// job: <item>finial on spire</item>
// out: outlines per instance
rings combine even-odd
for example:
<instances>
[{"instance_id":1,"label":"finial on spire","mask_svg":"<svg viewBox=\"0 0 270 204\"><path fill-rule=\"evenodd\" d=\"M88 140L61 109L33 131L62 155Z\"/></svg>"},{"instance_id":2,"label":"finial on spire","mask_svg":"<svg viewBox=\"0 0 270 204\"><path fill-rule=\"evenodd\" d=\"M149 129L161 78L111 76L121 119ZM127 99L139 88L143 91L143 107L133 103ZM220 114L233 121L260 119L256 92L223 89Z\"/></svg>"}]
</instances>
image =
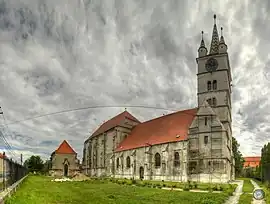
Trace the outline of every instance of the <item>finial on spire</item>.
<instances>
[{"instance_id":1,"label":"finial on spire","mask_svg":"<svg viewBox=\"0 0 270 204\"><path fill-rule=\"evenodd\" d=\"M223 27L221 27L221 36L223 36Z\"/></svg>"},{"instance_id":2,"label":"finial on spire","mask_svg":"<svg viewBox=\"0 0 270 204\"><path fill-rule=\"evenodd\" d=\"M216 14L214 14L214 24L216 24Z\"/></svg>"},{"instance_id":3,"label":"finial on spire","mask_svg":"<svg viewBox=\"0 0 270 204\"><path fill-rule=\"evenodd\" d=\"M125 108L125 112L127 109L128 108Z\"/></svg>"}]
</instances>

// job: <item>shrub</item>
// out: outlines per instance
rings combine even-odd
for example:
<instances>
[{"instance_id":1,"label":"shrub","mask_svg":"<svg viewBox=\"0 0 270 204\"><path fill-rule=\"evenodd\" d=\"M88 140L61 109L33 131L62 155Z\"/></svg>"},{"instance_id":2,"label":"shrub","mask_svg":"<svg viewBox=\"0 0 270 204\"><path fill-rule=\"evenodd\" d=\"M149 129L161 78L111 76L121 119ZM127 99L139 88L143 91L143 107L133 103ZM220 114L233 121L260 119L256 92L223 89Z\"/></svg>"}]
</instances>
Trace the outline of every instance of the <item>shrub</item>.
<instances>
[{"instance_id":1,"label":"shrub","mask_svg":"<svg viewBox=\"0 0 270 204\"><path fill-rule=\"evenodd\" d=\"M190 189L188 184L185 184L183 190L185 191L189 191Z\"/></svg>"},{"instance_id":2,"label":"shrub","mask_svg":"<svg viewBox=\"0 0 270 204\"><path fill-rule=\"evenodd\" d=\"M132 183L132 184L136 184L138 182L134 179L131 179Z\"/></svg>"},{"instance_id":3,"label":"shrub","mask_svg":"<svg viewBox=\"0 0 270 204\"><path fill-rule=\"evenodd\" d=\"M198 188L198 184L195 182L194 181L194 185L193 185L196 190Z\"/></svg>"}]
</instances>

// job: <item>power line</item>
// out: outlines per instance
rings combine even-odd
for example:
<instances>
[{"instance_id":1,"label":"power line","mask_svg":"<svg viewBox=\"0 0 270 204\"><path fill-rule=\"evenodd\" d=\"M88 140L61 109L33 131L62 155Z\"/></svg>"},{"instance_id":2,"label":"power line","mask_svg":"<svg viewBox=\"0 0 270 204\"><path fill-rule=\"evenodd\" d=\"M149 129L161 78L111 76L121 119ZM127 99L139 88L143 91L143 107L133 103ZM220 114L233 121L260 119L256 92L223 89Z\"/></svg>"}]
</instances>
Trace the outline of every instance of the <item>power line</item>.
<instances>
[{"instance_id":1,"label":"power line","mask_svg":"<svg viewBox=\"0 0 270 204\"><path fill-rule=\"evenodd\" d=\"M0 132L2 137L0 138L2 138L4 143L7 145L7 149L9 149L11 153L11 154L14 158L15 159L16 157L12 147L11 146L6 139L6 138L2 131ZM0 106L0 113L2 116L4 121L4 125L5 125L7 130L8 130L11 135L12 135L12 131L10 131L7 124L6 123L6 119L2 110Z\"/></svg>"},{"instance_id":2,"label":"power line","mask_svg":"<svg viewBox=\"0 0 270 204\"><path fill-rule=\"evenodd\" d=\"M124 108L122 107L131 108L137 108L154 109L159 110L174 111L178 111L176 110L172 110L167 108L157 107L148 106L138 105L131 105L127 106L123 105L122 106L118 105L119 106L93 106L78 108L70 109L54 112L49 113L35 116L23 119L23 120L14 121L7 124L8 125L10 125L24 122L26 121L35 119L48 116L61 114L64 113L78 111L90 109L107 108Z\"/></svg>"},{"instance_id":3,"label":"power line","mask_svg":"<svg viewBox=\"0 0 270 204\"><path fill-rule=\"evenodd\" d=\"M110 105L112 106L106 105L102 105L98 106L91 106L78 108L70 109L54 112L48 113L26 118L22 120L14 121L11 122L5 125L11 125L20 123L31 120L48 116L61 114L64 113L79 111L84 110L90 109L107 108L124 108L122 107L131 108L138 108L151 109L160 110L171 111L176 112L180 110L174 110L169 108L159 107L150 106L138 105ZM188 113L183 110L183 114L192 115L192 116L196 116L196 114L194 114ZM232 124L232 126L237 127L241 129L245 129L242 127L238 126L234 124ZM201 107L200 105L199 107Z\"/></svg>"}]
</instances>

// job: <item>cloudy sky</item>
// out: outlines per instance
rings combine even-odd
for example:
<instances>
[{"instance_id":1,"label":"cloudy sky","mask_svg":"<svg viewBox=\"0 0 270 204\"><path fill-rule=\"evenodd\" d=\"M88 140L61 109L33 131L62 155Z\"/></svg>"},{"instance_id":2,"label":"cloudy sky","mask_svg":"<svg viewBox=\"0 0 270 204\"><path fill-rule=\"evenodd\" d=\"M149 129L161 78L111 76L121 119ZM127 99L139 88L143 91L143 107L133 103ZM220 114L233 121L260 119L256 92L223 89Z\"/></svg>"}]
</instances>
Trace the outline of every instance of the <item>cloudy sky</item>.
<instances>
[{"instance_id":1,"label":"cloudy sky","mask_svg":"<svg viewBox=\"0 0 270 204\"><path fill-rule=\"evenodd\" d=\"M270 61L269 50L270 44L269 5L266 1L238 0L211 1L147 0L35 0L0 0L0 101L6 120L1 120L1 130L14 150L7 153L18 158L21 152L25 158L32 154L38 154L45 158L66 138L81 157L84 140L104 121L123 111L125 107L135 105L167 108L169 111L138 108L127 109L142 122L172 111L195 107L197 102L196 97L196 61L197 51L200 41L200 32L204 29L206 45L209 47L213 24L213 14L217 13L217 27L223 26L225 40L227 44L233 76L233 132L239 143L244 156L260 154L260 149L270 138L269 111ZM59 111L94 106L123 106L118 108L100 108L69 112L28 120L24 119ZM8 128L2 125L7 122Z\"/></svg>"}]
</instances>

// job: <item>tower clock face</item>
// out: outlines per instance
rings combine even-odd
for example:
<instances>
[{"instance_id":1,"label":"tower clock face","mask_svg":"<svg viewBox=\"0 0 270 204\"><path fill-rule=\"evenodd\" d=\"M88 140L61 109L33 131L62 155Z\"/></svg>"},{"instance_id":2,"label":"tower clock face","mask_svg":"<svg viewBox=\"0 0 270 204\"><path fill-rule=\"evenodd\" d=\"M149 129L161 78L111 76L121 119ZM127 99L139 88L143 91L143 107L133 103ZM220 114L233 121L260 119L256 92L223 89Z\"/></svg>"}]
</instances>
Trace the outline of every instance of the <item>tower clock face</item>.
<instances>
[{"instance_id":1,"label":"tower clock face","mask_svg":"<svg viewBox=\"0 0 270 204\"><path fill-rule=\"evenodd\" d=\"M205 65L206 69L208 72L212 72L216 70L218 67L218 62L215 58L212 58L208 59Z\"/></svg>"}]
</instances>

